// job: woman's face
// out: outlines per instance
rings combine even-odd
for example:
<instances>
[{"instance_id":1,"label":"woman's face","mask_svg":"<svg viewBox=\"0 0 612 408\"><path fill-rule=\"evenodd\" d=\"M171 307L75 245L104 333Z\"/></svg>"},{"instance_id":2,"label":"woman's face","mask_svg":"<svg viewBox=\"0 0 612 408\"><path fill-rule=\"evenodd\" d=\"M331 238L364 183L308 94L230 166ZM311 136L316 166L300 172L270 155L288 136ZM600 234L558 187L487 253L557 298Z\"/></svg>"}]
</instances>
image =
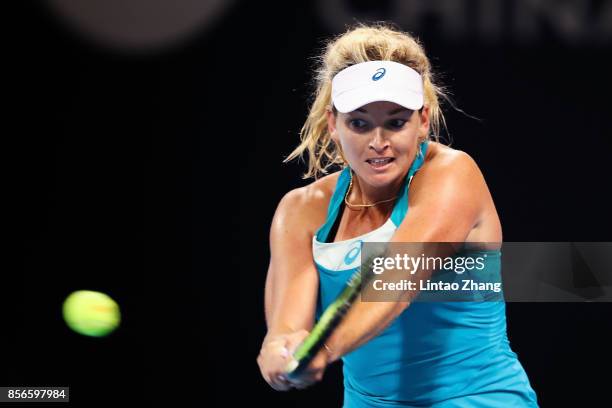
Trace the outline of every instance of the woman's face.
<instances>
[{"instance_id":1,"label":"woman's face","mask_svg":"<svg viewBox=\"0 0 612 408\"><path fill-rule=\"evenodd\" d=\"M388 185L405 176L415 156L419 138L423 139L428 133L429 127L429 112L427 107L423 108L421 112L409 110L395 103L381 101L368 104L356 110L348 113L339 113L328 112L328 129L333 140L341 146L345 158L349 165L362 181L374 187L380 187Z\"/></svg>"}]
</instances>

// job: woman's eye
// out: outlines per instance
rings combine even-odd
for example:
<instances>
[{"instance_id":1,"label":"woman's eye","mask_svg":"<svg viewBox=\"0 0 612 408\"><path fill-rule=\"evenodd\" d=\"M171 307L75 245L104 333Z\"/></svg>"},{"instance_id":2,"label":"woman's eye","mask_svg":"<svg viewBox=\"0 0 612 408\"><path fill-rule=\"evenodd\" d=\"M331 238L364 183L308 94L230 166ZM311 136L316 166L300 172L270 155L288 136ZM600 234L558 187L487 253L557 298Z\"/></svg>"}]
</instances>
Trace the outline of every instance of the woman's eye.
<instances>
[{"instance_id":1,"label":"woman's eye","mask_svg":"<svg viewBox=\"0 0 612 408\"><path fill-rule=\"evenodd\" d=\"M351 126L358 129L362 129L366 127L367 127L367 122L361 119L353 119L349 122Z\"/></svg>"},{"instance_id":2,"label":"woman's eye","mask_svg":"<svg viewBox=\"0 0 612 408\"><path fill-rule=\"evenodd\" d=\"M402 128L406 122L406 120L400 119L394 119L389 122L390 126L394 128Z\"/></svg>"}]
</instances>

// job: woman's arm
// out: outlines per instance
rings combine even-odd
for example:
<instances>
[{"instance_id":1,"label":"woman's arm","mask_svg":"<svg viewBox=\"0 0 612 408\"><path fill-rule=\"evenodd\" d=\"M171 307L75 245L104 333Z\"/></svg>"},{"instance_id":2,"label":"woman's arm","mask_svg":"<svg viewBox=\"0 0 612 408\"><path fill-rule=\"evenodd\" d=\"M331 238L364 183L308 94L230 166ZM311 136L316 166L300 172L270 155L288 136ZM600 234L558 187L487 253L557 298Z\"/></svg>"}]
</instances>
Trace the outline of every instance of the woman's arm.
<instances>
[{"instance_id":1,"label":"woman's arm","mask_svg":"<svg viewBox=\"0 0 612 408\"><path fill-rule=\"evenodd\" d=\"M410 190L408 213L390 242L464 242L470 231L478 223L484 207L490 197L486 184L478 167L468 154L458 151L453 152L433 159L427 169L423 168L414 178ZM307 384L312 383L312 376L325 366L357 348L379 334L410 304L409 292L415 296L419 292L407 291L399 302L363 302L357 300L344 319L326 342L327 349L321 351L312 362L309 373L303 380ZM418 279L427 279L427 276L420 275Z\"/></svg>"},{"instance_id":2,"label":"woman's arm","mask_svg":"<svg viewBox=\"0 0 612 408\"><path fill-rule=\"evenodd\" d=\"M265 316L268 329L258 360L263 377L274 389L283 390L288 388L283 380L276 378L282 373L287 362L289 351L301 341L314 324L318 286L318 275L312 257L312 241L313 227L318 221L310 196L312 189L305 187L291 191L285 195L279 204L274 216L270 232L270 245L271 255L265 287Z\"/></svg>"},{"instance_id":3,"label":"woman's arm","mask_svg":"<svg viewBox=\"0 0 612 408\"><path fill-rule=\"evenodd\" d=\"M265 315L269 334L292 332L301 329L309 329L313 326L316 305L318 285L318 277L312 256L312 221L309 217L310 209L306 208L307 196L307 191L299 188L288 193L281 201L274 216L270 232L270 245L271 257L266 280L265 295Z\"/></svg>"}]
</instances>

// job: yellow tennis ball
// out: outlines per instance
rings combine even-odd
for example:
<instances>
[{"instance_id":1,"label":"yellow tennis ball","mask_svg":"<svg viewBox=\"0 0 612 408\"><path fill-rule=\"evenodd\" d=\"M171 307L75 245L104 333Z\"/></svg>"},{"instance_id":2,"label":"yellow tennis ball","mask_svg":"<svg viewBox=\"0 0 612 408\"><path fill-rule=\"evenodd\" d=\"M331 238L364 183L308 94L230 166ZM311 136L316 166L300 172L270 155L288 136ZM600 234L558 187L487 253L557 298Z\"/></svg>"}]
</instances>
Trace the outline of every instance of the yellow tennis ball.
<instances>
[{"instance_id":1,"label":"yellow tennis ball","mask_svg":"<svg viewBox=\"0 0 612 408\"><path fill-rule=\"evenodd\" d=\"M112 298L105 294L100 292L85 290L80 290L72 293L67 297L63 304L63 317L68 326L76 332L88 336L99 337L108 335L118 327L121 319L119 306Z\"/></svg>"}]
</instances>

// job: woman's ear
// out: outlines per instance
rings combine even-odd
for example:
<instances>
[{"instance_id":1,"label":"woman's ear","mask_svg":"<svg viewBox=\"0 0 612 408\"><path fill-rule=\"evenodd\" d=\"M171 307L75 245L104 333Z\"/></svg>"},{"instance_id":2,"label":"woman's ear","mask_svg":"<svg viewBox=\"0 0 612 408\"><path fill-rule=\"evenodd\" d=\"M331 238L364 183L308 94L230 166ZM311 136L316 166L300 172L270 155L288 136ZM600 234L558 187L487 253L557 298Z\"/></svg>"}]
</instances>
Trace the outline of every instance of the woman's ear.
<instances>
[{"instance_id":1,"label":"woman's ear","mask_svg":"<svg viewBox=\"0 0 612 408\"><path fill-rule=\"evenodd\" d=\"M326 109L327 121L327 125L328 131L331 137L334 142L339 143L338 137L337 134L336 122L337 116L333 111L331 107L330 107Z\"/></svg>"},{"instance_id":2,"label":"woman's ear","mask_svg":"<svg viewBox=\"0 0 612 408\"><path fill-rule=\"evenodd\" d=\"M430 115L429 107L428 105L424 105L422 109L419 111L420 121L419 131L420 135L423 139L426 139L429 133L430 123L430 118L429 113Z\"/></svg>"}]
</instances>

